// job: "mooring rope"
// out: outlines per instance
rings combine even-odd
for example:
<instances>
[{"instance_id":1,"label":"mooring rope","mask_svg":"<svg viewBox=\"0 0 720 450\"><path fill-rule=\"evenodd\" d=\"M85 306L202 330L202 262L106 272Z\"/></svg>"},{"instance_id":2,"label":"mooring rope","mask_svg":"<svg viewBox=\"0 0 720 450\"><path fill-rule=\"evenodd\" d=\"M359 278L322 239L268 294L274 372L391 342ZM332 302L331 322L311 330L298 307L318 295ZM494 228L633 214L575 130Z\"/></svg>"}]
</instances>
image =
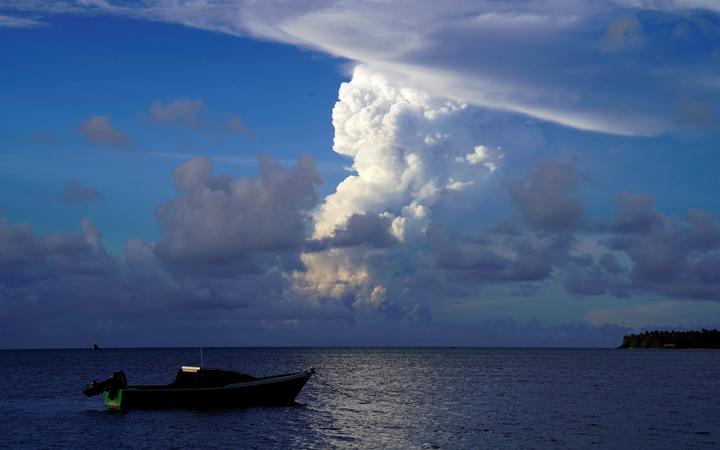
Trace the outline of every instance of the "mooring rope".
<instances>
[{"instance_id":1,"label":"mooring rope","mask_svg":"<svg viewBox=\"0 0 720 450\"><path fill-rule=\"evenodd\" d=\"M373 403L373 401L350 393L336 387L322 377L317 372L317 368L315 374L316 380L325 386L338 393L360 401L364 403Z\"/></svg>"}]
</instances>

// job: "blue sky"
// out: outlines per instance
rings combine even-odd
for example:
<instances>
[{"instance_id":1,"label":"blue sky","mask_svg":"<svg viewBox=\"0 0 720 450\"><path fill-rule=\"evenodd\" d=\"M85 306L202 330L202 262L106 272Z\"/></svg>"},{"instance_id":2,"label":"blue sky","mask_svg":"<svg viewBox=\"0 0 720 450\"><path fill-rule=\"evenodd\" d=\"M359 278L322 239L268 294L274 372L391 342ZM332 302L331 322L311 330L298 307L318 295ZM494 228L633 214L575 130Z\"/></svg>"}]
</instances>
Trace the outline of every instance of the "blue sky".
<instances>
[{"instance_id":1,"label":"blue sky","mask_svg":"<svg viewBox=\"0 0 720 450\"><path fill-rule=\"evenodd\" d=\"M490 2L458 2L453 11L430 2L391 3L377 9L365 4L245 2L0 2L0 315L2 347L82 346L94 341L117 345L561 345L613 346L627 332L656 327L716 327L720 318L720 179L717 175L720 127L720 7L704 1Z\"/></svg>"},{"instance_id":2,"label":"blue sky","mask_svg":"<svg viewBox=\"0 0 720 450\"><path fill-rule=\"evenodd\" d=\"M157 238L157 232L152 212L156 205L174 195L169 175L180 162L198 155L215 155L219 169L239 176L256 173L256 155L261 152L280 160L291 161L300 153L313 153L325 179L332 183L341 175L343 161L332 152L331 110L337 96L337 86L345 79L338 59L290 46L234 37L175 25L109 17L82 17L62 15L49 17L46 25L35 28L0 28L0 39L8 44L1 49L4 68L0 90L3 100L1 133L3 137L2 211L13 221L30 223L39 232L75 230L83 217L91 217L102 228L108 248L118 254L129 237ZM174 124L160 125L143 116L154 101L166 103L177 99L202 100L204 107L198 114L203 125L195 129ZM133 144L123 150L88 143L78 131L82 122L93 115L108 115L113 126L128 135ZM101 190L105 201L68 206L57 200L69 178ZM246 135L224 131L229 116L238 116L248 131Z\"/></svg>"}]
</instances>

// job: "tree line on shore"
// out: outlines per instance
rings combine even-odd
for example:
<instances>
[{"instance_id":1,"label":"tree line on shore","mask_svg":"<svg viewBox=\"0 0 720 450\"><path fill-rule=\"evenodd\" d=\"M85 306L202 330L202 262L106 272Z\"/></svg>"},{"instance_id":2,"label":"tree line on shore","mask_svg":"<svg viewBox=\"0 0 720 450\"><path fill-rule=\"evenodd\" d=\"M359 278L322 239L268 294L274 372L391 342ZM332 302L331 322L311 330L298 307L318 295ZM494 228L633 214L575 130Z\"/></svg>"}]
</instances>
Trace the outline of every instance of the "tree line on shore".
<instances>
[{"instance_id":1,"label":"tree line on shore","mask_svg":"<svg viewBox=\"0 0 720 450\"><path fill-rule=\"evenodd\" d=\"M704 329L700 330L684 331L666 330L646 331L639 334L632 334L624 336L622 344L619 348L697 348L720 349L720 330L716 329L709 330Z\"/></svg>"}]
</instances>

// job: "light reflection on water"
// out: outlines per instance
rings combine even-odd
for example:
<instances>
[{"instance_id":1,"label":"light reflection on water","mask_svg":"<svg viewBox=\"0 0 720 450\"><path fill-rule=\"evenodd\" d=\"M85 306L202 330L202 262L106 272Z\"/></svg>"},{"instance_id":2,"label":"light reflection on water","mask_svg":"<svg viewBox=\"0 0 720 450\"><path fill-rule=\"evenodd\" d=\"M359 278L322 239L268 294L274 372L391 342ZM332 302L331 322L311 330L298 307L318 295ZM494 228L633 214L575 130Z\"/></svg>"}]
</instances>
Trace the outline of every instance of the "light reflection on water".
<instances>
[{"instance_id":1,"label":"light reflection on water","mask_svg":"<svg viewBox=\"0 0 720 450\"><path fill-rule=\"evenodd\" d=\"M113 413L104 411L98 398L86 399L79 391L90 378L103 378L114 370L125 369L131 384L167 383L181 364L196 364L199 356L197 349L170 349L18 351L2 351L0 394L4 410L0 430L8 446L75 448L93 446L136 447L178 447L413 448L581 448L595 443L599 448L680 448L720 445L720 351L648 351L541 349L205 349L205 366L233 368L259 376L316 367L319 377L308 382L295 406L224 411L136 411Z\"/></svg>"}]
</instances>

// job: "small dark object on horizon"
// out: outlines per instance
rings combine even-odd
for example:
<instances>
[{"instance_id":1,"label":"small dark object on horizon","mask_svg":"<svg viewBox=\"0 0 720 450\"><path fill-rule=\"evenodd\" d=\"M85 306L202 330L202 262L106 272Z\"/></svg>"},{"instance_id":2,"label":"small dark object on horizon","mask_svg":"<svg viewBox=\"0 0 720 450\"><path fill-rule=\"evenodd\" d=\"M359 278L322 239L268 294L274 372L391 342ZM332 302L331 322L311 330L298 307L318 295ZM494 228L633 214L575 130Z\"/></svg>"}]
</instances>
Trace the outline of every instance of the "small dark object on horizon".
<instances>
[{"instance_id":1,"label":"small dark object on horizon","mask_svg":"<svg viewBox=\"0 0 720 450\"><path fill-rule=\"evenodd\" d=\"M624 336L622 344L617 348L653 348L676 349L720 349L720 330L715 329L711 330L703 329L700 331L695 330L689 331L668 331L662 330L648 331L638 334L633 334Z\"/></svg>"},{"instance_id":2,"label":"small dark object on horizon","mask_svg":"<svg viewBox=\"0 0 720 450\"><path fill-rule=\"evenodd\" d=\"M92 350L95 351L101 350L100 349L100 348L97 344L93 344Z\"/></svg>"}]
</instances>

